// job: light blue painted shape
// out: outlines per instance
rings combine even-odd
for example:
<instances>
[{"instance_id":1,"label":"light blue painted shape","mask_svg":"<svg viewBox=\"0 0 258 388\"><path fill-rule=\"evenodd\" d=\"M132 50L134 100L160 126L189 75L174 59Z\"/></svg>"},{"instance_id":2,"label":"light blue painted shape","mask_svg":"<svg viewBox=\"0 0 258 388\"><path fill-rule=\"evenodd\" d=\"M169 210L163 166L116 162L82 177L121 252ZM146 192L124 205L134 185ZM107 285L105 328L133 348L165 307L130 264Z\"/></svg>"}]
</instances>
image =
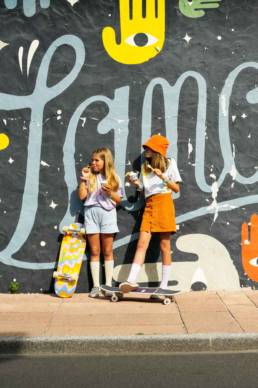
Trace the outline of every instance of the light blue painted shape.
<instances>
[{"instance_id":1,"label":"light blue painted shape","mask_svg":"<svg viewBox=\"0 0 258 388\"><path fill-rule=\"evenodd\" d=\"M4 4L6 7L6 8L10 9L14 9L17 5L17 0L4 0Z\"/></svg>"},{"instance_id":2,"label":"light blue painted shape","mask_svg":"<svg viewBox=\"0 0 258 388\"><path fill-rule=\"evenodd\" d=\"M23 7L24 15L27 17L31 17L35 15L36 13L36 4L37 0L23 0ZM4 0L4 3L7 9L14 9L17 5L17 0ZM48 8L50 5L50 0L39 0L40 7L44 9Z\"/></svg>"},{"instance_id":3,"label":"light blue painted shape","mask_svg":"<svg viewBox=\"0 0 258 388\"><path fill-rule=\"evenodd\" d=\"M5 264L28 269L49 269L54 267L54 263L32 263L15 259L11 256L20 249L30 234L35 221L36 214L38 207L39 180L40 162L42 139L43 113L46 104L67 89L74 81L77 77L84 63L85 57L85 49L81 40L77 37L73 35L64 35L53 42L42 59L39 69L34 90L32 94L27 96L17 96L0 92L0 109L9 111L10 110L31 108L31 120L29 129L28 152L25 184L22 201L21 213L14 233L9 243L5 249L0 252L0 261ZM71 71L60 81L52 87L47 87L47 82L51 61L57 49L63 45L67 45L73 48L75 53L75 62Z\"/></svg>"}]
</instances>

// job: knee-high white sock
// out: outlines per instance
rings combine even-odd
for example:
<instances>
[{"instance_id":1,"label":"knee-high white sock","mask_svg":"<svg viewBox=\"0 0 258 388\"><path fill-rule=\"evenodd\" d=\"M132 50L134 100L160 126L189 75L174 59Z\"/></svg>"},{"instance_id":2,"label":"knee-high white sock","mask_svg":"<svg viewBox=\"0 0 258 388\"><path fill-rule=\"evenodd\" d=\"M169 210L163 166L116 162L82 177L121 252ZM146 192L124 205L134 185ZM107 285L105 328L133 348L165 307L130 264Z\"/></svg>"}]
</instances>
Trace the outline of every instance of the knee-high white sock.
<instances>
[{"instance_id":1,"label":"knee-high white sock","mask_svg":"<svg viewBox=\"0 0 258 388\"><path fill-rule=\"evenodd\" d=\"M128 280L128 282L132 283L136 283L138 275L141 269L141 265L137 264L138 263L133 263L127 280Z\"/></svg>"},{"instance_id":2,"label":"knee-high white sock","mask_svg":"<svg viewBox=\"0 0 258 388\"><path fill-rule=\"evenodd\" d=\"M170 275L171 267L171 265L162 265L162 280L160 286L160 288L165 289L168 287L168 283Z\"/></svg>"},{"instance_id":3,"label":"knee-high white sock","mask_svg":"<svg viewBox=\"0 0 258 388\"><path fill-rule=\"evenodd\" d=\"M105 260L104 264L105 268L105 275L106 285L111 287L112 285L113 272L114 264L114 260Z\"/></svg>"},{"instance_id":4,"label":"knee-high white sock","mask_svg":"<svg viewBox=\"0 0 258 388\"><path fill-rule=\"evenodd\" d=\"M99 279L100 267L100 262L98 261L91 261L90 264L91 273L93 281L93 286L95 287L99 287L100 285Z\"/></svg>"}]
</instances>

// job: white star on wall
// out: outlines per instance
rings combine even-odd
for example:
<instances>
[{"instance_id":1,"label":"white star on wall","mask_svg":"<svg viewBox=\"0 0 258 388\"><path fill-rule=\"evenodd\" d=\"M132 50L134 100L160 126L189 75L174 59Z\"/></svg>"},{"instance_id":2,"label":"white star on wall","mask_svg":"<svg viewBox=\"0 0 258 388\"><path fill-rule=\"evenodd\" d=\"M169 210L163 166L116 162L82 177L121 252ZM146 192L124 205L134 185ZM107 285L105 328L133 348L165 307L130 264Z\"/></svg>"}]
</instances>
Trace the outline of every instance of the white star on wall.
<instances>
[{"instance_id":1,"label":"white star on wall","mask_svg":"<svg viewBox=\"0 0 258 388\"><path fill-rule=\"evenodd\" d=\"M183 38L189 45L189 43L192 38L193 37L191 37L186 33L185 37Z\"/></svg>"},{"instance_id":2,"label":"white star on wall","mask_svg":"<svg viewBox=\"0 0 258 388\"><path fill-rule=\"evenodd\" d=\"M50 205L48 206L51 207L53 209L54 209L59 205L57 204L52 200Z\"/></svg>"}]
</instances>

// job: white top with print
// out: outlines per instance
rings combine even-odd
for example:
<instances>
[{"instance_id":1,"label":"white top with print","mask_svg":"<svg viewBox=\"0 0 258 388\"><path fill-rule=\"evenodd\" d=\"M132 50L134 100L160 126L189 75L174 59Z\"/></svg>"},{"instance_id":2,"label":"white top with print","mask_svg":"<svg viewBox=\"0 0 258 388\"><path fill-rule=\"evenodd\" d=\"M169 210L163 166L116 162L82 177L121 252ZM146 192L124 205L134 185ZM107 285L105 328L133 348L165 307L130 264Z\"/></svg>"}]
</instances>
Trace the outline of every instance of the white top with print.
<instances>
[{"instance_id":1,"label":"white top with print","mask_svg":"<svg viewBox=\"0 0 258 388\"><path fill-rule=\"evenodd\" d=\"M141 177L141 181L143 185L145 197L146 198L154 194L167 193L171 193L171 189L169 189L164 181L155 174L153 172L147 173L148 174L142 172ZM169 159L169 165L167 169L163 174L167 179L172 181L176 183L178 182L182 182L182 180L175 160L171 159L170 161Z\"/></svg>"}]
</instances>

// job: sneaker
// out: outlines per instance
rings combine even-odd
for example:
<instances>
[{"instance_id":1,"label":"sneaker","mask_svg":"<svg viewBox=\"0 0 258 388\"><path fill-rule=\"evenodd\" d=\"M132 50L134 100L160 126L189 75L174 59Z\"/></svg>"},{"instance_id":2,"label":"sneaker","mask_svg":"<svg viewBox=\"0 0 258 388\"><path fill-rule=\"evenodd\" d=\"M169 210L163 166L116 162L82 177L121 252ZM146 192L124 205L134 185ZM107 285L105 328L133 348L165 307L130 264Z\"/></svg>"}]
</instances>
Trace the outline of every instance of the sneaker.
<instances>
[{"instance_id":1,"label":"sneaker","mask_svg":"<svg viewBox=\"0 0 258 388\"><path fill-rule=\"evenodd\" d=\"M105 287L105 291L101 290L102 294L105 296L112 296L114 292L114 290L113 292L114 287L107 285L103 286Z\"/></svg>"},{"instance_id":2,"label":"sneaker","mask_svg":"<svg viewBox=\"0 0 258 388\"><path fill-rule=\"evenodd\" d=\"M119 285L119 289L122 291L120 292L127 293L135 290L140 287L139 286L137 283L132 283L127 281L125 282L124 282Z\"/></svg>"},{"instance_id":3,"label":"sneaker","mask_svg":"<svg viewBox=\"0 0 258 388\"><path fill-rule=\"evenodd\" d=\"M91 290L90 295L89 293L89 297L94 298L95 298L101 295L101 291L99 287L93 287Z\"/></svg>"},{"instance_id":4,"label":"sneaker","mask_svg":"<svg viewBox=\"0 0 258 388\"><path fill-rule=\"evenodd\" d=\"M168 289L164 289L159 287L160 288L158 288L154 291L153 295L157 296L156 297L160 295L154 295L157 294L165 295L167 294L169 290Z\"/></svg>"}]
</instances>

